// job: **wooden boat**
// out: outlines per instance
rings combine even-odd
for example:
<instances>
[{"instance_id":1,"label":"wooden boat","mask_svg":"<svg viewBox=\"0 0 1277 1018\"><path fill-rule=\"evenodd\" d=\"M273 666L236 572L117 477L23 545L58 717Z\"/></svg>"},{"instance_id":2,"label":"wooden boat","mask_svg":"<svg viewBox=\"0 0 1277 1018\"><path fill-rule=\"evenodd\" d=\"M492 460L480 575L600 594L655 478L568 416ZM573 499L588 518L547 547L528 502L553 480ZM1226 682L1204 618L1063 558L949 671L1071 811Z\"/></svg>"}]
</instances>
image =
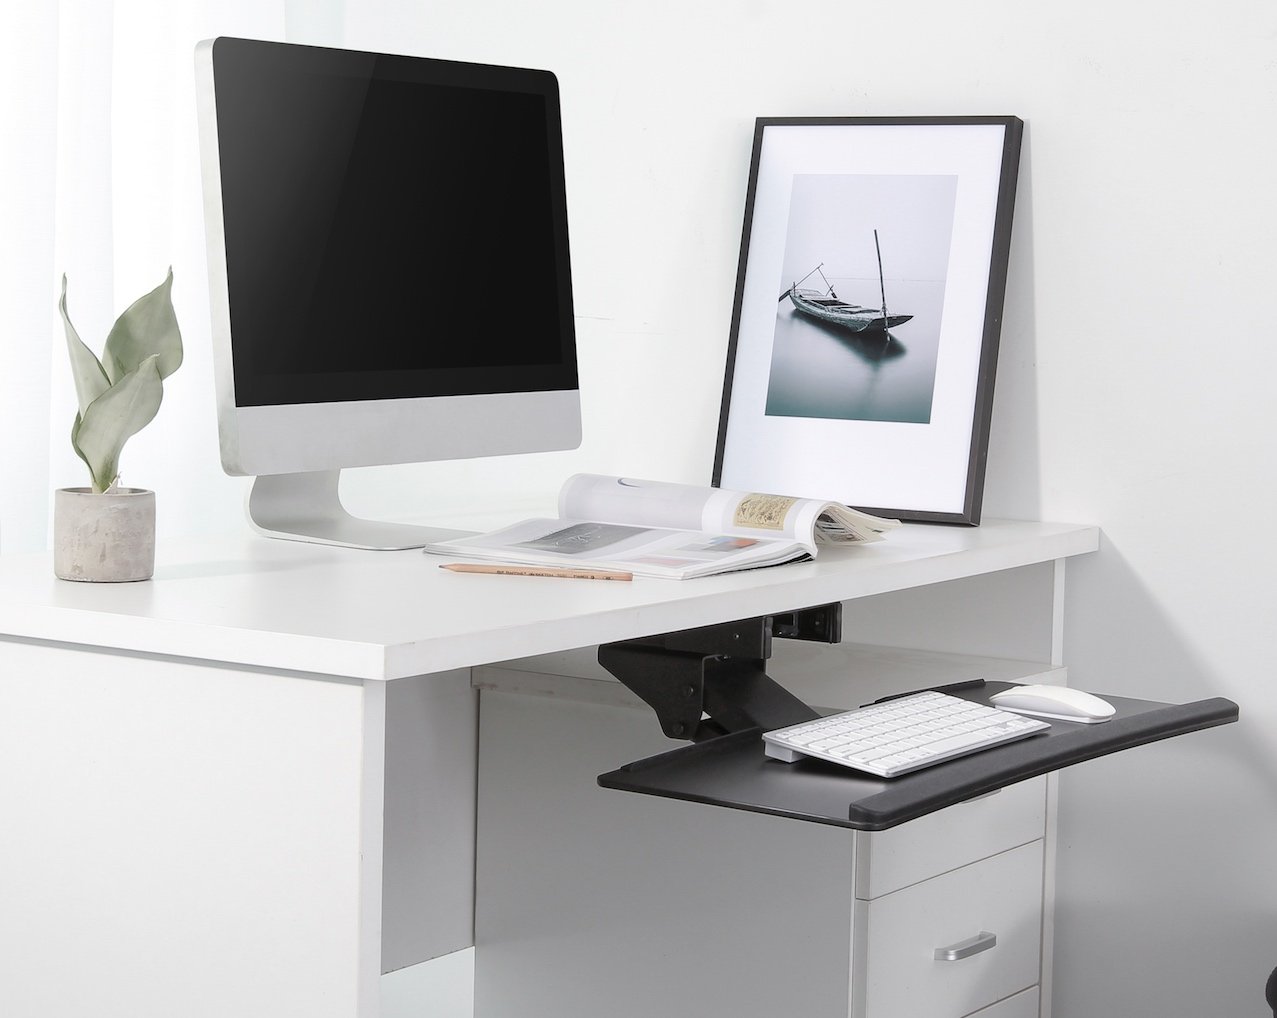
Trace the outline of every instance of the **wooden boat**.
<instances>
[{"instance_id":1,"label":"wooden boat","mask_svg":"<svg viewBox=\"0 0 1277 1018\"><path fill-rule=\"evenodd\" d=\"M815 290L800 289L794 284L786 294L797 311L816 319L829 322L846 328L853 332L880 331L896 327L910 320L913 315L891 314L884 317L882 309L873 309L850 303L837 298L829 291L824 293Z\"/></svg>"},{"instance_id":2,"label":"wooden boat","mask_svg":"<svg viewBox=\"0 0 1277 1018\"><path fill-rule=\"evenodd\" d=\"M823 262L779 296L782 301L787 295L797 311L810 317L846 328L852 332L885 331L912 320L912 315L892 315L887 312L880 248L876 228L874 234L883 304L880 309L872 309L840 300L821 270ZM826 285L826 290L799 289L799 284L818 272Z\"/></svg>"}]
</instances>

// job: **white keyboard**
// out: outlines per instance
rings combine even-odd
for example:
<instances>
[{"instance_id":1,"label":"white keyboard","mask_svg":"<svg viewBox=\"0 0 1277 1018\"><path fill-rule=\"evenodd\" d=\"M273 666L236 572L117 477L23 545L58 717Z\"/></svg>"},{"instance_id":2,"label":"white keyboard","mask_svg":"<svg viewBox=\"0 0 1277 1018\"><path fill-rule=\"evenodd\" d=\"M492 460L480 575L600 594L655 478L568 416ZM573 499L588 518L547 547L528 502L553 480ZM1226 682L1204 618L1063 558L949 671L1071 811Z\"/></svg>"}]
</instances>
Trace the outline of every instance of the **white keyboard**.
<instances>
[{"instance_id":1,"label":"white keyboard","mask_svg":"<svg viewBox=\"0 0 1277 1018\"><path fill-rule=\"evenodd\" d=\"M926 691L764 733L765 752L769 757L792 763L804 757L822 759L888 779L957 757L1036 734L1051 727L1047 723L938 692Z\"/></svg>"}]
</instances>

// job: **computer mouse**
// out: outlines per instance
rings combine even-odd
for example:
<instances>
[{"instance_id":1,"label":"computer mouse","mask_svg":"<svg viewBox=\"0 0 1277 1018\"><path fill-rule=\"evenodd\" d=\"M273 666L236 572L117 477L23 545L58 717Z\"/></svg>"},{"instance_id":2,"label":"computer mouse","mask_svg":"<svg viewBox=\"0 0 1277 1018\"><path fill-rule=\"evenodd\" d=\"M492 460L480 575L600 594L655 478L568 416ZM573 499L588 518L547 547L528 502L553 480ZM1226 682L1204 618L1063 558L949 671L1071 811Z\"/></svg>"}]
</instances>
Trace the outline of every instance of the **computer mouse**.
<instances>
[{"instance_id":1,"label":"computer mouse","mask_svg":"<svg viewBox=\"0 0 1277 1018\"><path fill-rule=\"evenodd\" d=\"M989 698L992 705L1001 709L1023 714L1084 723L1100 723L1111 719L1115 713L1115 707L1093 694L1067 687L1046 685L1019 685L995 694Z\"/></svg>"}]
</instances>

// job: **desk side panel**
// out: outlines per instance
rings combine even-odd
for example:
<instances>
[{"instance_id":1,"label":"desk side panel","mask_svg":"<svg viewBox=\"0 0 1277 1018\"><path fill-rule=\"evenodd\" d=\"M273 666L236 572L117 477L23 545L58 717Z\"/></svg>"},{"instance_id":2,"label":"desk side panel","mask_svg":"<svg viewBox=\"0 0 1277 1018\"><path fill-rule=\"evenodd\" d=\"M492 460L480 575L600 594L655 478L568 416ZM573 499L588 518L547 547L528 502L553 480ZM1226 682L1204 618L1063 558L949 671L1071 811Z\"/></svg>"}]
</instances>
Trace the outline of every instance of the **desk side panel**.
<instances>
[{"instance_id":1,"label":"desk side panel","mask_svg":"<svg viewBox=\"0 0 1277 1018\"><path fill-rule=\"evenodd\" d=\"M469 668L382 683L386 698L386 729L384 851L381 970L387 973L473 945L475 818L478 695L471 685Z\"/></svg>"},{"instance_id":2,"label":"desk side panel","mask_svg":"<svg viewBox=\"0 0 1277 1018\"><path fill-rule=\"evenodd\" d=\"M287 1018L347 1018L360 1013L361 984L369 985L367 952L361 944L361 896L370 863L361 862L361 806L365 748L362 687L357 683L222 668L185 661L89 651L51 644L0 641L0 1014L17 1018L88 1015L98 1018Z\"/></svg>"}]
</instances>

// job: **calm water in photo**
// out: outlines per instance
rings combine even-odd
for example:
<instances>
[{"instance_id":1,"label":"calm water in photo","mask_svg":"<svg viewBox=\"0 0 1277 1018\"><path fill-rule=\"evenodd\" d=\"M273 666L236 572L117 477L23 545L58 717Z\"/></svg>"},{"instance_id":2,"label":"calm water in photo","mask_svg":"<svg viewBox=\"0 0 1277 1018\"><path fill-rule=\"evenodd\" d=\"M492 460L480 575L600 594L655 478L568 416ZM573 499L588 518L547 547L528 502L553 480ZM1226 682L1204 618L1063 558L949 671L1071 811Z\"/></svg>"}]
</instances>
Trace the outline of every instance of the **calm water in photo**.
<instances>
[{"instance_id":1,"label":"calm water in photo","mask_svg":"<svg viewBox=\"0 0 1277 1018\"><path fill-rule=\"evenodd\" d=\"M889 341L881 331L860 333L812 319L796 312L787 296L779 303L766 407L766 415L915 423L928 423L930 419L945 282L941 280L887 280L888 314L913 314L913 319L891 330ZM878 280L829 279L840 299L870 307L881 306Z\"/></svg>"}]
</instances>

